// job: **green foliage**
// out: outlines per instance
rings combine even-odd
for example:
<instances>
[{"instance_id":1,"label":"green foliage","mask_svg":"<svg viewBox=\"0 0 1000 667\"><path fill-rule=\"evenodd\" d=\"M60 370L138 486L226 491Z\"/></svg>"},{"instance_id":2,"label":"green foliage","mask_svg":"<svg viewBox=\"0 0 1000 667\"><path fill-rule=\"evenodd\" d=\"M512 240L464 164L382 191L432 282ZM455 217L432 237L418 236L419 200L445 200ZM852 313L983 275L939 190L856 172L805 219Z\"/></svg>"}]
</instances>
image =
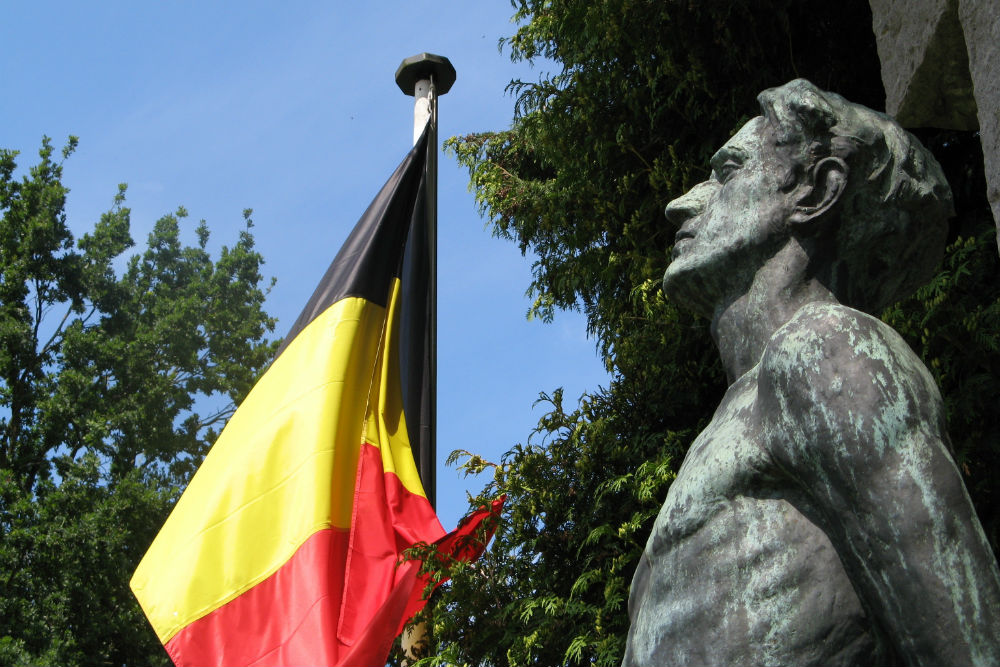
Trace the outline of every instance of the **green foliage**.
<instances>
[{"instance_id":1,"label":"green foliage","mask_svg":"<svg viewBox=\"0 0 1000 667\"><path fill-rule=\"evenodd\" d=\"M85 453L58 483L48 479L39 483L33 495L23 493L8 473L3 482L0 522L4 528L0 557L5 566L0 607L6 643L21 650L6 657L3 664L142 664L170 664L126 585L137 563L175 501L177 492L134 470L112 485L106 483L98 456Z\"/></svg>"},{"instance_id":2,"label":"green foliage","mask_svg":"<svg viewBox=\"0 0 1000 667\"><path fill-rule=\"evenodd\" d=\"M663 205L706 176L709 156L756 110L755 97L762 90L800 76L876 109L884 102L868 3L774 0L710 3L631 0L514 0L516 33L502 43L514 60L527 60L553 69L534 82L513 81L514 116L510 129L452 138L446 146L469 173L478 205L497 235L534 254L530 316L550 320L559 309L582 309L612 377L610 385L583 397L576 409L565 409L559 390L543 398L551 408L527 443L516 445L495 467L468 454L466 471L493 473L473 507L503 492L509 497L492 550L476 565L452 569L453 580L437 591L433 653L420 664L525 665L619 664L628 626L626 605L630 580L654 518L691 439L712 415L725 385L706 324L678 311L662 296L659 286L674 233L662 216ZM995 247L977 236L982 202L972 199L983 164L964 136L942 133L928 138L957 189L958 232L969 238L951 247L946 275L888 316L936 371L949 401L955 444L978 506L995 541L998 514L987 480L996 467L997 418L989 403L996 395L997 325Z\"/></svg>"},{"instance_id":3,"label":"green foliage","mask_svg":"<svg viewBox=\"0 0 1000 667\"><path fill-rule=\"evenodd\" d=\"M207 250L209 233L204 221L195 227L196 245L182 243L183 209L157 220L144 251L124 259L133 244L123 184L109 211L75 243L64 210L68 189L61 183L62 161L55 161L49 139L42 143L39 163L19 178L13 150L0 152L0 449L0 664L162 664L168 660L127 586L131 574L196 465L275 350L265 338L275 322L263 312L262 257L254 248L249 210L244 212L245 227L233 247L223 247L216 259ZM60 156L65 161L77 144L72 137ZM199 407L216 405L201 415Z\"/></svg>"},{"instance_id":4,"label":"green foliage","mask_svg":"<svg viewBox=\"0 0 1000 667\"><path fill-rule=\"evenodd\" d=\"M560 664L595 655L597 664L618 664L624 637L616 632L627 609L628 584L634 564L629 554L644 545L646 528L656 513L689 433L653 433L638 449L658 452L656 458L643 462L621 457L622 447L615 448L605 429L619 428L612 419L595 412L596 405L586 396L572 412L565 411L561 390L542 398L551 408L527 445L516 445L498 465L486 465L494 477L473 504L480 505L502 493L507 494L506 510L497 530L494 547L474 564L454 564L448 569L452 578L438 594L432 619L437 637L449 637L424 664ZM461 468L473 473L485 466L481 458L466 454ZM470 601L476 601L475 613L469 614Z\"/></svg>"}]
</instances>

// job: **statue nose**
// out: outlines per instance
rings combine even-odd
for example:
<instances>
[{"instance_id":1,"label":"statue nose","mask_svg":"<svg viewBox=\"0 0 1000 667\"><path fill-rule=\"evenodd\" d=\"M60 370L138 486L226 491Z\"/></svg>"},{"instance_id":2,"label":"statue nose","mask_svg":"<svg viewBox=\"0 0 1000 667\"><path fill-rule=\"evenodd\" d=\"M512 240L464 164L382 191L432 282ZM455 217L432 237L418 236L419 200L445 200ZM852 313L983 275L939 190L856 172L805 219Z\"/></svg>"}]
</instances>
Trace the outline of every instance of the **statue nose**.
<instances>
[{"instance_id":1,"label":"statue nose","mask_svg":"<svg viewBox=\"0 0 1000 667\"><path fill-rule=\"evenodd\" d=\"M666 207L664 213L669 223L677 227L682 226L685 222L701 213L714 189L711 183L705 182L696 186L680 197L670 202Z\"/></svg>"}]
</instances>

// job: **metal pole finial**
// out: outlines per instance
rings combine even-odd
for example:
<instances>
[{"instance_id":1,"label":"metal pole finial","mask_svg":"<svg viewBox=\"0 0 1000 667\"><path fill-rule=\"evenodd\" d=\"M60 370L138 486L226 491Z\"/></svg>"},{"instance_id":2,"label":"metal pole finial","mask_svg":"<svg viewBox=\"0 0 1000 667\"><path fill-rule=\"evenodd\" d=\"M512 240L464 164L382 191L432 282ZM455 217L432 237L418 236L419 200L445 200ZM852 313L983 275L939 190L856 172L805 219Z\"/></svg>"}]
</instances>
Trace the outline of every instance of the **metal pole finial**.
<instances>
[{"instance_id":1,"label":"metal pole finial","mask_svg":"<svg viewBox=\"0 0 1000 667\"><path fill-rule=\"evenodd\" d=\"M444 95L449 91L456 80L457 76L456 70L446 57L425 52L407 58L402 61L395 74L395 81L404 94L414 96L416 85L420 80L433 79L436 95Z\"/></svg>"}]
</instances>

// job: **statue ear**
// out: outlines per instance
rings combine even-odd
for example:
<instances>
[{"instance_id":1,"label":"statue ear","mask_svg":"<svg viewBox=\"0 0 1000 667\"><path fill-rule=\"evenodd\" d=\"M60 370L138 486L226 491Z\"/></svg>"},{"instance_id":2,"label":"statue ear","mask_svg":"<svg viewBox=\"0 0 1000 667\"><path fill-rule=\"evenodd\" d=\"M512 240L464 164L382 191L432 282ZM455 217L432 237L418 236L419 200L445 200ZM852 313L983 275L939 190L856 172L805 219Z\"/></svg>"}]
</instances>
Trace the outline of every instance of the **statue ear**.
<instances>
[{"instance_id":1,"label":"statue ear","mask_svg":"<svg viewBox=\"0 0 1000 667\"><path fill-rule=\"evenodd\" d=\"M801 231L805 231L826 217L826 215L837 203L846 186L849 169L842 159L835 157L826 157L817 162L809 172L805 181L795 189L797 200L789 219L790 224Z\"/></svg>"}]
</instances>

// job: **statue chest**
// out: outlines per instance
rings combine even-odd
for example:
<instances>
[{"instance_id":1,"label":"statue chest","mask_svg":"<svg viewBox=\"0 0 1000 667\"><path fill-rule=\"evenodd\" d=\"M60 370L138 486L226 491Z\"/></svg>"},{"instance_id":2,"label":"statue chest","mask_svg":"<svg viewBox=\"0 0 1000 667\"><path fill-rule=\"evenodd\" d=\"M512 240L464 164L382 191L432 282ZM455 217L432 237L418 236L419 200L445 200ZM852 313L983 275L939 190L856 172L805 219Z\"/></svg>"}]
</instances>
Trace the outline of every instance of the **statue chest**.
<instances>
[{"instance_id":1,"label":"statue chest","mask_svg":"<svg viewBox=\"0 0 1000 667\"><path fill-rule=\"evenodd\" d=\"M727 393L708 426L696 439L689 450L675 480L671 486L657 522L657 530L673 541L682 540L696 532L720 512L731 511L734 500L770 493L769 489L782 482L777 470L761 444L760 427L756 409L756 368L737 380Z\"/></svg>"},{"instance_id":2,"label":"statue chest","mask_svg":"<svg viewBox=\"0 0 1000 667\"><path fill-rule=\"evenodd\" d=\"M752 371L732 386L709 425L692 445L656 521L633 584L630 610L632 621L626 665L771 663L813 665L859 665L881 653L869 637L860 603L829 539L807 515L811 514L803 492L780 473L761 444L756 409L756 371Z\"/></svg>"}]
</instances>

